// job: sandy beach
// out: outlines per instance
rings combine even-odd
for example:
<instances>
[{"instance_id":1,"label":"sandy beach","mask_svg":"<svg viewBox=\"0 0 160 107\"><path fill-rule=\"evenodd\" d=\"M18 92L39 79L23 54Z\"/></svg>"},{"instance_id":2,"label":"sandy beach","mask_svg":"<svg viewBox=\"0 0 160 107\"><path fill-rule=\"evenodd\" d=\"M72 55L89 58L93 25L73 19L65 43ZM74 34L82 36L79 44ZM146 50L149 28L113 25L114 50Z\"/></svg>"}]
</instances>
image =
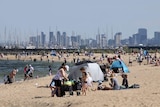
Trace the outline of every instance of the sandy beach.
<instances>
[{"instance_id":1,"label":"sandy beach","mask_svg":"<svg viewBox=\"0 0 160 107\"><path fill-rule=\"evenodd\" d=\"M140 88L134 89L130 89L114 91L104 91L100 90L92 91L87 91L87 95L85 96L76 96L76 93L72 96L71 96L66 92L67 96L59 98L57 97L51 97L51 93L50 89L46 87L50 84L52 77L52 76L43 77L43 78L34 79L22 82L23 81L16 82L12 84L6 84L8 85L1 84L0 87L0 107L160 107L160 101L159 103L160 93L160 87L159 74L160 76L159 66L149 65L145 65L146 62L142 62L144 63L140 65L138 63L134 61L132 66L129 66L130 73L128 75L129 86L135 83L140 84ZM128 60L129 56L128 54L126 55L122 55L122 58L127 65L128 65ZM11 59L15 60L15 56L7 56L7 57L10 61ZM121 76L117 76L120 85L122 80ZM71 62L73 58L73 56L69 57L71 58L67 58L67 61ZM30 56L33 58L31 59L35 58L40 59L40 56ZM85 58L87 59L88 57L81 56L79 58L81 59ZM58 61L58 57L54 57L54 61ZM102 54L96 54L95 56L99 57ZM109 82L105 82L102 84L108 85ZM96 87L98 83L94 83L94 87ZM112 55L108 55L110 56L114 56L113 53ZM105 63L105 61L104 61L100 63ZM43 60L47 60L46 58ZM60 60L63 61L63 59ZM29 56L28 59L29 61ZM135 58L134 56L133 59Z\"/></svg>"}]
</instances>

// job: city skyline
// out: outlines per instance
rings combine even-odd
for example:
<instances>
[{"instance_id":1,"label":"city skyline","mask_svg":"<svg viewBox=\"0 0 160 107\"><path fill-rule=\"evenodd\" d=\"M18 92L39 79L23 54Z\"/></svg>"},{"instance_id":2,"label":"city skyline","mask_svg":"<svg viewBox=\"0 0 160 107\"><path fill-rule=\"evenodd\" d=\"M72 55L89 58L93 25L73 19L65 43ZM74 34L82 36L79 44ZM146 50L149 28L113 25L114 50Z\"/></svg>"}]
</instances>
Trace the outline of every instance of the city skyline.
<instances>
[{"instance_id":1,"label":"city skyline","mask_svg":"<svg viewBox=\"0 0 160 107\"><path fill-rule=\"evenodd\" d=\"M2 46L5 48L9 49L14 48L18 48L25 49L23 48L30 49L39 49L43 48L48 49L68 49L72 48L77 49L87 47L85 48L103 49L112 48L122 46L160 46L160 41L159 43L160 37L160 32L155 31L154 33L154 37L152 38L148 38L148 30L145 28L138 28L136 33L133 34L127 38L123 39L122 37L123 33L121 32L112 33L113 37L108 39L107 34L103 33L100 33L98 29L98 31L94 38L84 38L80 35L73 32L72 31L72 35L67 36L67 32L62 31L58 31L56 32L50 31L46 33L42 31L41 30L40 34L28 36L27 40L24 42L19 40L19 38L15 38L15 41L9 41L1 43L0 44Z\"/></svg>"},{"instance_id":2,"label":"city skyline","mask_svg":"<svg viewBox=\"0 0 160 107\"><path fill-rule=\"evenodd\" d=\"M97 1L89 0L85 1L83 0L79 1L71 0L67 1L57 0L59 1L53 0L42 1L38 0L30 0L24 1L18 0L10 1L2 0L0 4L0 11L1 15L0 20L1 25L0 26L0 33L1 37L4 37L3 40L5 39L4 35L5 28L12 34L16 33L17 37L10 37L13 39L18 38L25 41L28 36L36 35L42 31L48 33L49 29L54 32L57 30L64 31L69 35L71 35L73 30L77 34L81 35L84 38L94 38L99 28L100 33L108 33L109 38L111 38L111 33L121 32L123 33L122 38L127 38L133 34L136 33L138 28L144 28L148 29L148 38L154 37L154 31L160 31L160 15L158 14L160 1L159 0L147 1L143 0L139 1L139 0L130 1L126 0L117 1L115 0L111 1L105 0ZM9 38L9 35L6 39Z\"/></svg>"}]
</instances>

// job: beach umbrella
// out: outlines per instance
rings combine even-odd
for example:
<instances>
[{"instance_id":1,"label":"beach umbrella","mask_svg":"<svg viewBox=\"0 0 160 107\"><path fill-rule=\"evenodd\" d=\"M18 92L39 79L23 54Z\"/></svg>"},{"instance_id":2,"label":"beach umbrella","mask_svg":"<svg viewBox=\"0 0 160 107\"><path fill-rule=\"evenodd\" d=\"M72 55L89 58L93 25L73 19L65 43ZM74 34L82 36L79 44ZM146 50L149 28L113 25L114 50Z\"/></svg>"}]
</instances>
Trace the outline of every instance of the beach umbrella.
<instances>
[{"instance_id":1,"label":"beach umbrella","mask_svg":"<svg viewBox=\"0 0 160 107\"><path fill-rule=\"evenodd\" d=\"M129 69L128 68L123 61L119 60L114 60L116 61L113 61L110 67L111 69L118 68L122 68L123 72L125 73L129 73Z\"/></svg>"}]
</instances>

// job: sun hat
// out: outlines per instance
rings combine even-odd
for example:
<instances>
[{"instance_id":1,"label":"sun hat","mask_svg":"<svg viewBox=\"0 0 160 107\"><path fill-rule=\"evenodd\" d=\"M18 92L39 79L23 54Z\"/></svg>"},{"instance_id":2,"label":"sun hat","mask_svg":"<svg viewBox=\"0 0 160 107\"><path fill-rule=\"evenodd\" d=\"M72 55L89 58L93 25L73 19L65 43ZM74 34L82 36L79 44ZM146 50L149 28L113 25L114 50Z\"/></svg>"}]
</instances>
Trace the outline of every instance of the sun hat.
<instances>
[{"instance_id":1,"label":"sun hat","mask_svg":"<svg viewBox=\"0 0 160 107\"><path fill-rule=\"evenodd\" d=\"M65 65L66 71L69 71L69 66L67 65Z\"/></svg>"}]
</instances>

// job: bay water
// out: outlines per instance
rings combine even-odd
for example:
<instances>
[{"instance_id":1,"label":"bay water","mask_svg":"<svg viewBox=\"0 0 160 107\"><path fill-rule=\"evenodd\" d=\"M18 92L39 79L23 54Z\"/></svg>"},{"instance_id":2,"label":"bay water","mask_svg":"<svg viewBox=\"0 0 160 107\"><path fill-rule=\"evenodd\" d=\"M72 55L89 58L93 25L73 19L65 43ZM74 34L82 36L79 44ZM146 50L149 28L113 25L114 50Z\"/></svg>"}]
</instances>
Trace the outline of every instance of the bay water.
<instances>
[{"instance_id":1,"label":"bay water","mask_svg":"<svg viewBox=\"0 0 160 107\"><path fill-rule=\"evenodd\" d=\"M0 60L0 83L3 83L3 79L4 75L8 75L14 68L17 68L18 69L18 73L16 75L16 81L20 81L24 79L24 68L28 63L28 65L32 65L34 68L34 77L43 77L47 75L49 75L49 67L47 66L51 66L52 70L52 73L55 74L62 63L63 62L50 62L40 61L32 62L34 61L29 61L13 60ZM68 65L71 66L70 62Z\"/></svg>"}]
</instances>

